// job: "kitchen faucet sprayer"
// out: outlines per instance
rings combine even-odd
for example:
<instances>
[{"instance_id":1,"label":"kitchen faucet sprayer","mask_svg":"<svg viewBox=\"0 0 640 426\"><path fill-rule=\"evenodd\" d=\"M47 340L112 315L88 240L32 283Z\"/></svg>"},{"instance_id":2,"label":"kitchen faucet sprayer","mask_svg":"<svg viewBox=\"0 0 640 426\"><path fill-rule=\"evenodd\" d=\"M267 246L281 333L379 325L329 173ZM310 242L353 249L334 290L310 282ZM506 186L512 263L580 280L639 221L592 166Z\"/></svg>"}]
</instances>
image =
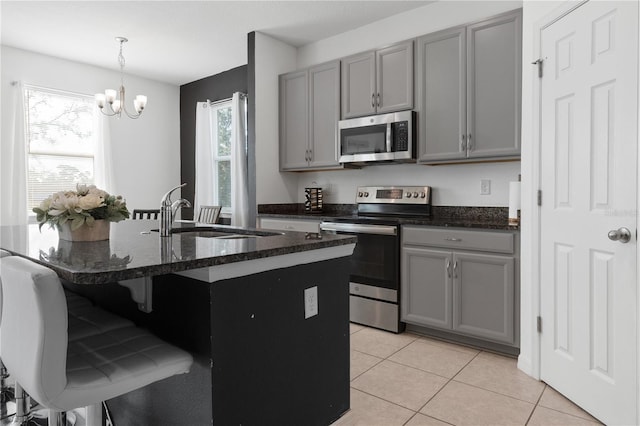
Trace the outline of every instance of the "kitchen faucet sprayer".
<instances>
[{"instance_id":1,"label":"kitchen faucet sprayer","mask_svg":"<svg viewBox=\"0 0 640 426\"><path fill-rule=\"evenodd\" d=\"M163 196L161 201L159 225L161 237L171 236L172 226L176 212L181 207L191 208L192 206L190 202L185 199L181 199L174 202L171 201L171 194L176 190L187 185L184 183L177 186L169 191Z\"/></svg>"}]
</instances>

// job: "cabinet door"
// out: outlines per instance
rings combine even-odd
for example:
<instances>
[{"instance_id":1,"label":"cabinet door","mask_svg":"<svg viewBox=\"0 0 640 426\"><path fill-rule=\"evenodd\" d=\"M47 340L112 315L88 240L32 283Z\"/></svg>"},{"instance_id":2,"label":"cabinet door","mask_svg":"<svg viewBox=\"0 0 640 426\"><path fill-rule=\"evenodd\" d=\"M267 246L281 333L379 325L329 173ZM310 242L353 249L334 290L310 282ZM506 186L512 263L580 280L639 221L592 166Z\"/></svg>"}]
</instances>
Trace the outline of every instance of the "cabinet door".
<instances>
[{"instance_id":1,"label":"cabinet door","mask_svg":"<svg viewBox=\"0 0 640 426\"><path fill-rule=\"evenodd\" d=\"M377 88L376 99L377 113L384 113L409 109L413 109L413 41L409 41L382 49L376 52L376 84Z\"/></svg>"},{"instance_id":2,"label":"cabinet door","mask_svg":"<svg viewBox=\"0 0 640 426\"><path fill-rule=\"evenodd\" d=\"M419 325L431 326L448 329L452 329L452 277L451 252L447 251L408 247L403 247L402 251L401 292L401 317L403 321Z\"/></svg>"},{"instance_id":3,"label":"cabinet door","mask_svg":"<svg viewBox=\"0 0 640 426\"><path fill-rule=\"evenodd\" d=\"M521 55L522 35L521 12L513 13L472 25L467 28L468 54L468 103L468 145L470 158L485 157L520 156L521 68Z\"/></svg>"},{"instance_id":4,"label":"cabinet door","mask_svg":"<svg viewBox=\"0 0 640 426\"><path fill-rule=\"evenodd\" d=\"M335 61L309 69L309 85L310 89L309 100L309 132L310 166L314 168L335 167L340 166L339 159L338 121L340 117L340 61Z\"/></svg>"},{"instance_id":5,"label":"cabinet door","mask_svg":"<svg viewBox=\"0 0 640 426\"><path fill-rule=\"evenodd\" d=\"M514 258L507 256L462 253L454 252L453 257L453 329L460 332L495 341L511 344L515 342L514 323L515 308L514 297L515 276L514 271Z\"/></svg>"},{"instance_id":6,"label":"cabinet door","mask_svg":"<svg viewBox=\"0 0 640 426\"><path fill-rule=\"evenodd\" d=\"M375 83L375 52L372 51L342 59L342 118L349 118L374 114L376 110L375 103Z\"/></svg>"},{"instance_id":7,"label":"cabinet door","mask_svg":"<svg viewBox=\"0 0 640 426\"><path fill-rule=\"evenodd\" d=\"M280 109L279 114L280 128L280 170L287 170L306 169L308 164L308 72L305 70L282 75L279 79L280 87L279 102Z\"/></svg>"},{"instance_id":8,"label":"cabinet door","mask_svg":"<svg viewBox=\"0 0 640 426\"><path fill-rule=\"evenodd\" d=\"M419 121L418 146L418 162L425 162L466 158L466 56L465 37L466 31L464 27L442 31L419 38L417 42L417 78Z\"/></svg>"}]
</instances>

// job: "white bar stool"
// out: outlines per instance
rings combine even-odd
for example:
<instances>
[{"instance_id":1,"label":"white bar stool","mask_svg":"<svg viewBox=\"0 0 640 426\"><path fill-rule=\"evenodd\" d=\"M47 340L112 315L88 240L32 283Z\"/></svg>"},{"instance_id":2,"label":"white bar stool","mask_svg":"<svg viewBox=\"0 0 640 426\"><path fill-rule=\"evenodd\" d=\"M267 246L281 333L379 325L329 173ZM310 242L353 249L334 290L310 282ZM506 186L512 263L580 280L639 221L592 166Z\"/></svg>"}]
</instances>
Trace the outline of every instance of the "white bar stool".
<instances>
[{"instance_id":1,"label":"white bar stool","mask_svg":"<svg viewBox=\"0 0 640 426\"><path fill-rule=\"evenodd\" d=\"M81 407L91 406L171 376L188 372L193 361L190 354L163 341L144 330L133 326L126 326L109 330L98 330L97 334L74 335L74 330L68 330L69 320L64 292L59 279L52 270L22 258L13 256L0 259L0 274L4 299L3 332L0 336L5 364L18 384L44 407L59 413ZM50 415L50 426L52 420L62 420L64 416Z\"/></svg>"}]
</instances>

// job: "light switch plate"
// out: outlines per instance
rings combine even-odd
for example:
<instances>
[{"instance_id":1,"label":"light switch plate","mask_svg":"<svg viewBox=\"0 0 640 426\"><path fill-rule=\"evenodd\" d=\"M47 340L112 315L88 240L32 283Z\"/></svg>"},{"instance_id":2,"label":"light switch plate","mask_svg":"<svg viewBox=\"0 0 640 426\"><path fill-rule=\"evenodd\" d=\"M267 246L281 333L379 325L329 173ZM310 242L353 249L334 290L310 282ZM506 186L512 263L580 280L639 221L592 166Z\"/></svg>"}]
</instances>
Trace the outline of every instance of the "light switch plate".
<instances>
[{"instance_id":1,"label":"light switch plate","mask_svg":"<svg viewBox=\"0 0 640 426\"><path fill-rule=\"evenodd\" d=\"M483 195L490 195L491 193L491 180L487 179L481 179L480 188L480 194Z\"/></svg>"},{"instance_id":2,"label":"light switch plate","mask_svg":"<svg viewBox=\"0 0 640 426\"><path fill-rule=\"evenodd\" d=\"M305 316L305 320L318 314L318 290L317 286L313 286L304 290L304 298Z\"/></svg>"}]
</instances>

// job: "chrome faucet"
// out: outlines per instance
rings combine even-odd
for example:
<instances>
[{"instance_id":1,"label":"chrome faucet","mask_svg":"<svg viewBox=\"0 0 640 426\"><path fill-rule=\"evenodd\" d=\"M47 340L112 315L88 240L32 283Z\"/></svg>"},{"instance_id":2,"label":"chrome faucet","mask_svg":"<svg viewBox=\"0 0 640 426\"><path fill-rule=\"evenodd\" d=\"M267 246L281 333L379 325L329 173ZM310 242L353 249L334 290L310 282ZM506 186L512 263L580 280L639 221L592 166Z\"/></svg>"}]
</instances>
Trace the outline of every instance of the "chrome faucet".
<instances>
[{"instance_id":1,"label":"chrome faucet","mask_svg":"<svg viewBox=\"0 0 640 426\"><path fill-rule=\"evenodd\" d=\"M179 208L184 207L191 208L192 206L190 202L185 199L181 199L174 202L171 201L171 194L176 190L187 185L184 183L167 192L162 198L161 203L159 224L161 237L171 236L172 226L174 220L175 214Z\"/></svg>"}]
</instances>

